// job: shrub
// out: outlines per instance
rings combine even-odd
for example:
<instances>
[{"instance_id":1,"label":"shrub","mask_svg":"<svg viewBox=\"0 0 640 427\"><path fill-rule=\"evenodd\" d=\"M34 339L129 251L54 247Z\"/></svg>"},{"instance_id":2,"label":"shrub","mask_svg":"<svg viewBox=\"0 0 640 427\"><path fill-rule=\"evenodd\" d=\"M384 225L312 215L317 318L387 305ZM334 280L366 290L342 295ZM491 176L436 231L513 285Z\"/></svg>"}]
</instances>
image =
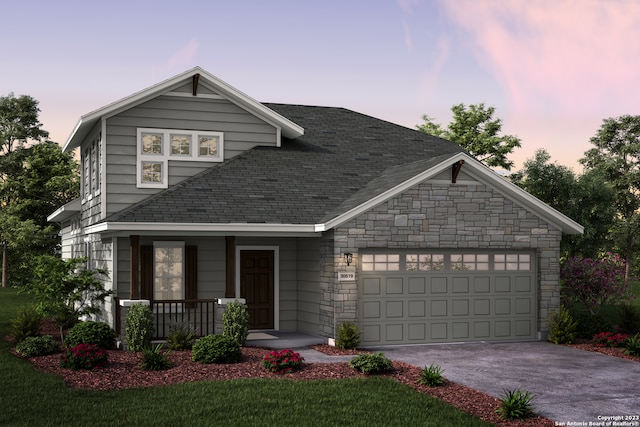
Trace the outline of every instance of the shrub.
<instances>
[{"instance_id":1,"label":"shrub","mask_svg":"<svg viewBox=\"0 0 640 427\"><path fill-rule=\"evenodd\" d=\"M42 316L33 305L28 305L22 307L19 309L15 318L11 320L11 332L14 342L19 343L28 337L35 337L41 334L39 332L41 326Z\"/></svg>"},{"instance_id":2,"label":"shrub","mask_svg":"<svg viewBox=\"0 0 640 427\"><path fill-rule=\"evenodd\" d=\"M105 365L108 360L108 353L94 344L83 343L67 349L61 358L60 364L63 368L67 368L75 370L82 369L96 369Z\"/></svg>"},{"instance_id":3,"label":"shrub","mask_svg":"<svg viewBox=\"0 0 640 427\"><path fill-rule=\"evenodd\" d=\"M31 357L45 355L54 353L59 350L59 344L49 335L45 335L43 336L35 336L27 337L22 341L16 345L16 352L25 357Z\"/></svg>"},{"instance_id":4,"label":"shrub","mask_svg":"<svg viewBox=\"0 0 640 427\"><path fill-rule=\"evenodd\" d=\"M170 326L167 338L171 350L181 351L182 350L189 350L192 348L196 338L195 330L187 323L178 323Z\"/></svg>"},{"instance_id":5,"label":"shrub","mask_svg":"<svg viewBox=\"0 0 640 427\"><path fill-rule=\"evenodd\" d=\"M145 348L149 347L154 333L153 316L149 306L141 304L135 304L130 307L126 315L125 334L125 340L130 351L135 352L143 351Z\"/></svg>"},{"instance_id":6,"label":"shrub","mask_svg":"<svg viewBox=\"0 0 640 427\"><path fill-rule=\"evenodd\" d=\"M165 352L162 351L162 344L159 344L155 347L149 347L143 350L141 366L142 370L156 371L169 369L172 365L168 358L169 351Z\"/></svg>"},{"instance_id":7,"label":"shrub","mask_svg":"<svg viewBox=\"0 0 640 427\"><path fill-rule=\"evenodd\" d=\"M223 325L223 335L227 336L235 340L239 346L244 346L248 335L249 327L249 316L246 305L237 300L227 304L227 305L222 317Z\"/></svg>"},{"instance_id":8,"label":"shrub","mask_svg":"<svg viewBox=\"0 0 640 427\"><path fill-rule=\"evenodd\" d=\"M555 344L571 344L575 338L578 325L577 321L574 321L569 311L563 307L560 307L559 311L552 311L547 318L547 324L549 328L549 333L548 340Z\"/></svg>"},{"instance_id":9,"label":"shrub","mask_svg":"<svg viewBox=\"0 0 640 427\"><path fill-rule=\"evenodd\" d=\"M360 333L357 328L353 323L349 322L344 322L339 325L336 344L337 348L346 349L355 349L359 346L360 342Z\"/></svg>"},{"instance_id":10,"label":"shrub","mask_svg":"<svg viewBox=\"0 0 640 427\"><path fill-rule=\"evenodd\" d=\"M193 346L192 357L193 361L199 362L207 364L214 363L234 363L242 361L242 354L241 349L237 342L232 338L222 335L208 335L197 340Z\"/></svg>"},{"instance_id":11,"label":"shrub","mask_svg":"<svg viewBox=\"0 0 640 427\"><path fill-rule=\"evenodd\" d=\"M262 360L262 366L271 372L279 374L292 373L297 371L301 368L304 358L300 354L289 349L285 349L280 351L271 351L264 356Z\"/></svg>"},{"instance_id":12,"label":"shrub","mask_svg":"<svg viewBox=\"0 0 640 427\"><path fill-rule=\"evenodd\" d=\"M349 362L349 366L365 374L372 374L388 372L392 369L392 362L380 352L376 353L362 354L355 357Z\"/></svg>"},{"instance_id":13,"label":"shrub","mask_svg":"<svg viewBox=\"0 0 640 427\"><path fill-rule=\"evenodd\" d=\"M534 409L531 403L533 396L530 392L518 390L504 390L504 394L500 398L501 405L496 411L502 418L513 419L523 419L528 417L533 414Z\"/></svg>"},{"instance_id":14,"label":"shrub","mask_svg":"<svg viewBox=\"0 0 640 427\"><path fill-rule=\"evenodd\" d=\"M628 334L608 332L601 332L593 336L592 342L599 347L622 347L627 339L630 338Z\"/></svg>"},{"instance_id":15,"label":"shrub","mask_svg":"<svg viewBox=\"0 0 640 427\"><path fill-rule=\"evenodd\" d=\"M115 345L115 332L106 322L87 321L76 324L68 331L65 340L66 346L73 347L83 343L95 344L102 349L112 349Z\"/></svg>"},{"instance_id":16,"label":"shrub","mask_svg":"<svg viewBox=\"0 0 640 427\"><path fill-rule=\"evenodd\" d=\"M626 333L631 334L635 334L640 332L640 307L628 304L623 304L619 306L620 324L620 331Z\"/></svg>"},{"instance_id":17,"label":"shrub","mask_svg":"<svg viewBox=\"0 0 640 427\"><path fill-rule=\"evenodd\" d=\"M573 318L577 321L578 325L576 332L576 338L591 339L594 335L603 330L608 330L612 329L612 325L610 321L601 315L590 315L589 313L581 312L577 312L573 314Z\"/></svg>"},{"instance_id":18,"label":"shrub","mask_svg":"<svg viewBox=\"0 0 640 427\"><path fill-rule=\"evenodd\" d=\"M626 262L616 254L607 253L604 257L597 259L574 257L569 258L561 265L561 296L563 304L567 305L577 302L582 303L592 315L597 314L603 305L629 301L633 296L631 288L631 280L625 281Z\"/></svg>"},{"instance_id":19,"label":"shrub","mask_svg":"<svg viewBox=\"0 0 640 427\"><path fill-rule=\"evenodd\" d=\"M444 380L441 374L445 371L441 367L432 363L429 367L424 367L421 372L421 376L418 382L423 385L431 387L439 386L443 384Z\"/></svg>"},{"instance_id":20,"label":"shrub","mask_svg":"<svg viewBox=\"0 0 640 427\"><path fill-rule=\"evenodd\" d=\"M640 356L640 333L628 338L625 342L624 344L625 350L626 353L633 356Z\"/></svg>"}]
</instances>

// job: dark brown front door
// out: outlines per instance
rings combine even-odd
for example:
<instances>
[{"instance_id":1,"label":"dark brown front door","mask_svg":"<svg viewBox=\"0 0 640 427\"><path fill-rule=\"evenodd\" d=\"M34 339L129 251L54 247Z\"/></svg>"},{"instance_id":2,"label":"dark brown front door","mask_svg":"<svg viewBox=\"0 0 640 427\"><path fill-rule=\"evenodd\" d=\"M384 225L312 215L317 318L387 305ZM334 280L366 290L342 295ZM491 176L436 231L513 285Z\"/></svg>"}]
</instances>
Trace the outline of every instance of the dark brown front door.
<instances>
[{"instance_id":1,"label":"dark brown front door","mask_svg":"<svg viewBox=\"0 0 640 427\"><path fill-rule=\"evenodd\" d=\"M273 251L267 250L240 250L240 297L245 298L249 315L250 329L274 329L274 255Z\"/></svg>"}]
</instances>

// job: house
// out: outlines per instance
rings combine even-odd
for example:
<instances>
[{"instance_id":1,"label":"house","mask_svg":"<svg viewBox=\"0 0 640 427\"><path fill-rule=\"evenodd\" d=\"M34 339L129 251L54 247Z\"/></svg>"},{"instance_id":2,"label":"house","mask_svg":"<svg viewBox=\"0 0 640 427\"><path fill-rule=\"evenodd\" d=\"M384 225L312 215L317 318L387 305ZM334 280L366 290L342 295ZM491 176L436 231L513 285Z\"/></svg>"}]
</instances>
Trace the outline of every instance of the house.
<instances>
[{"instance_id":1,"label":"house","mask_svg":"<svg viewBox=\"0 0 640 427\"><path fill-rule=\"evenodd\" d=\"M62 224L62 257L88 256L90 266L110 270L107 286L117 294L106 306L105 320L117 325L119 308L126 301L149 300L156 318L158 335L163 336L172 322L189 321L203 334L210 333L211 314L230 298L245 298L254 330L299 331L333 339L341 321L354 321L362 333L362 345L428 343L432 342L532 340L544 338L548 311L559 307L559 250L562 233L581 234L582 226L518 188L471 157L457 144L342 108L261 103L197 67L83 116L64 145L64 152L80 149L82 197L54 211L49 220Z\"/></svg>"}]
</instances>

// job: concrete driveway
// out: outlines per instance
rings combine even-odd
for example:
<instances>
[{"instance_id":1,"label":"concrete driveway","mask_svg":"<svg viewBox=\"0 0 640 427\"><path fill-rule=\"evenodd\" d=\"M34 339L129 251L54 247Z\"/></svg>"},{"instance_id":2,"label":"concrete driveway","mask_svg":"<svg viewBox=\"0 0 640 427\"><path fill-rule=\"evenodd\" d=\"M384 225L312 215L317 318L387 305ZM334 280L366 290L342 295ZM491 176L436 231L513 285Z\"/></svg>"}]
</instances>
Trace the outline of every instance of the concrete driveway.
<instances>
[{"instance_id":1,"label":"concrete driveway","mask_svg":"<svg viewBox=\"0 0 640 427\"><path fill-rule=\"evenodd\" d=\"M556 345L546 342L522 342L518 343L476 343L404 346L369 348L375 351L382 351L386 357L420 367L428 366L432 363L439 365L445 370L443 375L450 380L498 397L503 394L504 389L519 389L529 391L534 394L533 404L537 413L565 425L585 425L605 421L602 417L621 416L631 416L632 424L617 424L640 426L640 363L600 354Z\"/></svg>"}]
</instances>

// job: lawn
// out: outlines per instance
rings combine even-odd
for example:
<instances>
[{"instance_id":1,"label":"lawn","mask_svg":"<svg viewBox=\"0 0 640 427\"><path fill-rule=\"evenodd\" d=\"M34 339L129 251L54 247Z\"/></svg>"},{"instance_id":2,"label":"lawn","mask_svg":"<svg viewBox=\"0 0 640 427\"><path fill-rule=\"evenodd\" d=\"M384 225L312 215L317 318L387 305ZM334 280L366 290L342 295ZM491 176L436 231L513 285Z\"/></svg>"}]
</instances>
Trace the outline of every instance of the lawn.
<instances>
[{"instance_id":1,"label":"lawn","mask_svg":"<svg viewBox=\"0 0 640 427\"><path fill-rule=\"evenodd\" d=\"M104 392L70 389L56 376L36 372L28 361L17 358L8 351L13 345L0 338L0 426L111 426L214 425L237 426L269 425L324 426L348 425L353 426L486 426L491 425L470 416L447 404L418 392L391 379L374 377L363 379L309 381L273 380L241 380L201 382L145 389L133 389ZM11 289L0 289L0 337L7 335L10 321L20 306L29 303L29 298Z\"/></svg>"}]
</instances>

